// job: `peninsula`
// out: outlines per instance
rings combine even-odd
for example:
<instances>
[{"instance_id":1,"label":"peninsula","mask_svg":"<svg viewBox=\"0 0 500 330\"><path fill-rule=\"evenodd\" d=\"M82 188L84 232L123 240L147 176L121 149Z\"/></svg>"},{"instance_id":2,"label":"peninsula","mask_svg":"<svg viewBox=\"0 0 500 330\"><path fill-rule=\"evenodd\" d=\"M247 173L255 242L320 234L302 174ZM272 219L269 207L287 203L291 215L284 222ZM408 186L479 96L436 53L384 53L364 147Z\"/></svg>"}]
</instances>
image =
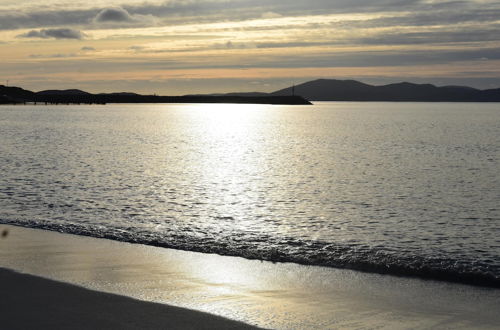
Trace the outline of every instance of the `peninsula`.
<instances>
[{"instance_id":1,"label":"peninsula","mask_svg":"<svg viewBox=\"0 0 500 330\"><path fill-rule=\"evenodd\" d=\"M269 94L257 95L195 95L173 96L144 95L133 93L104 93L94 94L75 89L63 90L50 90L34 92L17 87L11 87L0 85L0 104L21 104L25 103L46 104L95 104L118 103L229 103L252 104L270 104L293 105L310 105L311 103L303 97L294 95L273 95Z\"/></svg>"}]
</instances>

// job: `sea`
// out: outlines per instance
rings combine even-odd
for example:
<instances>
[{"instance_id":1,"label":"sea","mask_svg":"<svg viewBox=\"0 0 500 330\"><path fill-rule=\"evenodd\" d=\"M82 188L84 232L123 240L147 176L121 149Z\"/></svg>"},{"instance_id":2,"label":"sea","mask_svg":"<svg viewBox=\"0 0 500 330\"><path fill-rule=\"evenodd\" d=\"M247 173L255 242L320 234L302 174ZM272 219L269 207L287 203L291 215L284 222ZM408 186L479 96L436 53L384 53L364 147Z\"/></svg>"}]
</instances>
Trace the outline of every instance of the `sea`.
<instances>
[{"instance_id":1,"label":"sea","mask_svg":"<svg viewBox=\"0 0 500 330\"><path fill-rule=\"evenodd\" d=\"M500 104L494 103L317 102L309 106L214 104L119 104L97 105L0 105L0 223L22 226L170 248L272 261L341 268L494 287L500 287Z\"/></svg>"}]
</instances>

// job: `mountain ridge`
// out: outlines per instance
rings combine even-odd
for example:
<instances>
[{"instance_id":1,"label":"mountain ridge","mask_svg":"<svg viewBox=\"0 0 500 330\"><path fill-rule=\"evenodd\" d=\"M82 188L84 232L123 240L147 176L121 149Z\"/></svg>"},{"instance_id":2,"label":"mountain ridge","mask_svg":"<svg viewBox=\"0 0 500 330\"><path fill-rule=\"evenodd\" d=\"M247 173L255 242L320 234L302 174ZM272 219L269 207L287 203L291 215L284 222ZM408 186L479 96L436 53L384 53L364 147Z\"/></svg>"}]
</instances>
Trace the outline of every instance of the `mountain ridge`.
<instances>
[{"instance_id":1,"label":"mountain ridge","mask_svg":"<svg viewBox=\"0 0 500 330\"><path fill-rule=\"evenodd\" d=\"M77 89L55 90L46 90L38 92L34 92L20 88L0 85L0 103L46 102L51 103L170 103L174 102L213 103L259 103L282 104L306 104L310 101L384 101L407 102L500 102L500 88L482 90L466 86L445 86L439 87L432 84L419 84L408 82L400 82L377 86L372 85L355 80L342 80L321 78L285 88L270 93L254 92L239 92L204 94L193 94L181 96L168 96L144 95L127 92L105 93L93 94Z\"/></svg>"},{"instance_id":2,"label":"mountain ridge","mask_svg":"<svg viewBox=\"0 0 500 330\"><path fill-rule=\"evenodd\" d=\"M271 95L299 95L311 101L398 101L421 102L500 102L500 88L494 89L481 90L466 86L446 86L440 87L430 84L419 84L408 82L401 82L378 86L371 85L354 80L316 79L292 87L288 87L271 93Z\"/></svg>"}]
</instances>

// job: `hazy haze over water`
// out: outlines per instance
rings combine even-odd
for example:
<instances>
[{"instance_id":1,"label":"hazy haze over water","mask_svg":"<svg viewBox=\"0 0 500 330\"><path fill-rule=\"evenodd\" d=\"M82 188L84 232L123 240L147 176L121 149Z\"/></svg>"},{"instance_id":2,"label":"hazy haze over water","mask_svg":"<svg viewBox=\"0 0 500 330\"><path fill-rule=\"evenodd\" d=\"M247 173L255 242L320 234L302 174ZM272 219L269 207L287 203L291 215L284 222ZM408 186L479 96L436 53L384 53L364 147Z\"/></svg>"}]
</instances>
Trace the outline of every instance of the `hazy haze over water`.
<instances>
[{"instance_id":1,"label":"hazy haze over water","mask_svg":"<svg viewBox=\"0 0 500 330\"><path fill-rule=\"evenodd\" d=\"M448 103L318 103L314 106L202 105L13 106L0 106L0 222L10 223L163 246L265 259L357 268L470 281L486 280L499 286L500 278L500 177L500 112L496 104Z\"/></svg>"}]
</instances>

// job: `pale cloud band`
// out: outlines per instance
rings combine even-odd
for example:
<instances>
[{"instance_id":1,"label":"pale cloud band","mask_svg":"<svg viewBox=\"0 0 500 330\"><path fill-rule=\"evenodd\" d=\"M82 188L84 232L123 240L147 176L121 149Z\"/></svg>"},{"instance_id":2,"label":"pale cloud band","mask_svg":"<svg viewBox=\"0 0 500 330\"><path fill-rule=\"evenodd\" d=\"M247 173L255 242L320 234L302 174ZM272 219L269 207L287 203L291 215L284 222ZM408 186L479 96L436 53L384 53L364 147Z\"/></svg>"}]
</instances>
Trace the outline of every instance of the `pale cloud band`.
<instances>
[{"instance_id":1,"label":"pale cloud band","mask_svg":"<svg viewBox=\"0 0 500 330\"><path fill-rule=\"evenodd\" d=\"M98 8L96 1L89 5L81 5L71 9L66 6L57 6L58 2L54 0L53 9L47 10L48 5L41 8L37 7L23 6L17 9L0 9L0 29L16 29L68 25L77 25L87 28L95 28L94 23L117 22L142 22L149 24L176 22L175 23L212 22L224 20L240 20L260 18L271 18L285 16L303 16L330 13L401 13L399 20L387 21L386 24L421 25L443 24L470 21L482 22L489 21L497 21L500 13L500 3L496 1L433 1L411 0L381 0L377 1L365 0L315 0L307 1L291 0L287 1L275 0L178 0L169 1L140 3L124 1L112 7L104 4Z\"/></svg>"}]
</instances>

